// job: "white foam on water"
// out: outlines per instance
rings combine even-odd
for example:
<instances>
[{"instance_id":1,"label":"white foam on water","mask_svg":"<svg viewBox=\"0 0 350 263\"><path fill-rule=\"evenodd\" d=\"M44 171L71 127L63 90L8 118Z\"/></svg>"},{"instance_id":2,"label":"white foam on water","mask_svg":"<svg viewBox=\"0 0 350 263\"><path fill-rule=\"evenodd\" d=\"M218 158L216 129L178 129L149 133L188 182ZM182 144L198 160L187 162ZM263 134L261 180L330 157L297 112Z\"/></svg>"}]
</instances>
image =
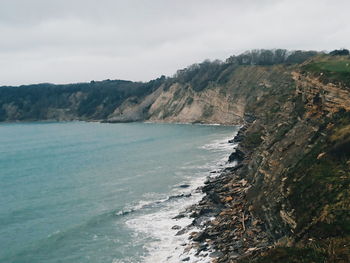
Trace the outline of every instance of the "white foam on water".
<instances>
[{"instance_id":1,"label":"white foam on water","mask_svg":"<svg viewBox=\"0 0 350 263\"><path fill-rule=\"evenodd\" d=\"M218 152L227 152L225 151L230 150L232 151L236 145L237 144L228 143L229 140L233 138L231 137L227 137L227 138L216 140L208 144L203 145L201 148L209 150L212 150Z\"/></svg>"},{"instance_id":2,"label":"white foam on water","mask_svg":"<svg viewBox=\"0 0 350 263\"><path fill-rule=\"evenodd\" d=\"M200 175L189 175L187 182L182 183L190 185L185 188L181 188L181 183L172 191L171 195L180 198L166 199L157 199L160 201L141 201L133 209L140 209L146 205L162 202L162 207L159 211L136 216L126 221L126 226L133 230L136 238L140 238L139 234L150 238L145 242L144 249L148 252L142 259L144 263L155 263L159 262L176 263L180 262L184 259L191 263L198 262L209 263L213 259L208 256L212 252L210 248L205 252L201 252L199 256L195 255L197 251L196 247L191 248L191 240L188 239L191 232L200 232L199 228L191 226L181 235L176 235L178 231L188 227L194 219L187 216L177 219L173 218L183 212L190 206L196 204L202 199L204 195L198 188L204 185L204 182L212 170L222 170L227 164L228 157L234 148L234 145L228 142L232 137L214 141L201 147L204 149L212 151L221 152L221 158L215 162L198 168L202 171ZM210 174L211 178L217 176L220 172ZM180 194L187 195L182 197L181 198ZM177 229L172 229L175 225ZM183 167L184 171L187 168ZM192 195L188 196L189 192Z\"/></svg>"},{"instance_id":3,"label":"white foam on water","mask_svg":"<svg viewBox=\"0 0 350 263\"><path fill-rule=\"evenodd\" d=\"M175 225L182 229L191 224L192 220L191 218L186 217L176 220L172 219L190 205L195 203L201 200L202 194L198 193L193 195L184 202L184 200L177 200L169 204L160 211L151 214L143 215L127 221L127 225L136 231L141 232L155 239L156 240L150 242L145 245L145 248L148 252L148 256L144 257L144 262L179 262L179 259L187 256L181 245L188 243L188 235L186 234L175 236L179 229L171 229Z\"/></svg>"}]
</instances>

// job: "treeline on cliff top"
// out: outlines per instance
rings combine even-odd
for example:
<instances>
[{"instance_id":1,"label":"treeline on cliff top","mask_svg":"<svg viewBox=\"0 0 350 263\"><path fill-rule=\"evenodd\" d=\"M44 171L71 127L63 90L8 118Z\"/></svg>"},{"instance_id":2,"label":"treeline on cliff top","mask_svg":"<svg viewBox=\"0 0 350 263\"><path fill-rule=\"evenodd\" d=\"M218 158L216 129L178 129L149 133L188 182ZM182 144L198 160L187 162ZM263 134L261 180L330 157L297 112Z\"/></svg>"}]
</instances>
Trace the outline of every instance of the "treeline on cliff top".
<instances>
[{"instance_id":1,"label":"treeline on cliff top","mask_svg":"<svg viewBox=\"0 0 350 263\"><path fill-rule=\"evenodd\" d=\"M314 51L288 51L284 49L267 50L261 49L259 50L251 50L237 56L231 56L225 62L218 60L212 61L206 60L202 63L194 64L186 68L179 70L171 77L160 76L160 78L147 82L137 82L117 80L92 81L89 83L79 83L73 84L57 85L46 83L42 84L24 85L16 87L4 86L0 88L0 121L13 120L38 120L47 118L47 114L46 109L51 108L73 109L71 113L78 118L89 119L104 119L117 107L126 99L132 97L139 99L151 93L162 85L167 89L174 83L188 84L196 91L200 91L210 86L210 83L224 84L228 81L233 70L239 66L258 65L290 64L301 63L321 53ZM347 50L335 50L332 55L344 55Z\"/></svg>"},{"instance_id":2,"label":"treeline on cliff top","mask_svg":"<svg viewBox=\"0 0 350 263\"><path fill-rule=\"evenodd\" d=\"M237 56L232 56L224 61L216 60L212 61L206 60L204 62L193 64L188 67L177 71L173 78L168 79L168 83L171 84L175 82L182 83L188 83L196 91L200 91L207 87L210 82L215 82L219 84L224 84L228 79L232 70L239 66L256 65L266 66L278 64L297 64L305 61L312 57L323 53L315 51L289 51L285 49L274 49L272 50L260 49L247 51Z\"/></svg>"},{"instance_id":3,"label":"treeline on cliff top","mask_svg":"<svg viewBox=\"0 0 350 263\"><path fill-rule=\"evenodd\" d=\"M109 114L128 97L142 97L154 91L166 77L162 77L146 83L118 80L91 81L90 83L81 83L60 85L56 85L48 83L17 86L19 87L4 86L0 88L0 122L9 119L8 112L12 110L17 111L11 119L22 120L35 120L46 119L47 108L74 108L73 114L79 117L101 119L105 118ZM95 108L103 106L98 113Z\"/></svg>"}]
</instances>

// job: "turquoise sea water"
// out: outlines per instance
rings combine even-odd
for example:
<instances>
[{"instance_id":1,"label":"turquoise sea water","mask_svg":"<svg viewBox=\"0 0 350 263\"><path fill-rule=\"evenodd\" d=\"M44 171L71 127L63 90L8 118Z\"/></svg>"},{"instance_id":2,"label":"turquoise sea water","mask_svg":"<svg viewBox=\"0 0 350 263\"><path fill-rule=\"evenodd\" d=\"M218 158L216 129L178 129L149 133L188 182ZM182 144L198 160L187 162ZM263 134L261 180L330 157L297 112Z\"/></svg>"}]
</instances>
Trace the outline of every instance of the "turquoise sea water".
<instances>
[{"instance_id":1,"label":"turquoise sea water","mask_svg":"<svg viewBox=\"0 0 350 263\"><path fill-rule=\"evenodd\" d=\"M111 124L73 122L69 123L46 123L0 124L0 262L65 262L167 262L161 258L166 255L171 263L170 251L179 240L173 240L174 233L170 226L177 224L184 224L188 222L175 222L171 218L187 205L200 199L200 194L195 192L195 188L201 184L210 171L225 160L233 147L227 143L227 138L232 138L238 128L219 126L133 123L129 124ZM180 186L187 183L189 187Z\"/></svg>"}]
</instances>

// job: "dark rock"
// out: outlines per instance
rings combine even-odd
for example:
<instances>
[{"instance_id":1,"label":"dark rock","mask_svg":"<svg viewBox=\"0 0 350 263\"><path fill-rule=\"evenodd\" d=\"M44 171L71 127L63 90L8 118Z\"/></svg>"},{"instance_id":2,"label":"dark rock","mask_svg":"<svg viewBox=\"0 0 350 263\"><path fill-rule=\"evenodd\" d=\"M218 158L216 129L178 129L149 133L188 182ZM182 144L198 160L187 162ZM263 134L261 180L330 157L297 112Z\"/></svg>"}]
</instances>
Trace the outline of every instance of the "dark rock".
<instances>
[{"instance_id":1,"label":"dark rock","mask_svg":"<svg viewBox=\"0 0 350 263\"><path fill-rule=\"evenodd\" d=\"M213 212L213 208L202 208L201 210L200 208L199 215L203 215L208 214L212 212Z\"/></svg>"},{"instance_id":2,"label":"dark rock","mask_svg":"<svg viewBox=\"0 0 350 263\"><path fill-rule=\"evenodd\" d=\"M199 233L194 236L193 237L193 241L199 242L203 242L205 239L209 237L209 235L205 232L201 232Z\"/></svg>"},{"instance_id":3,"label":"dark rock","mask_svg":"<svg viewBox=\"0 0 350 263\"><path fill-rule=\"evenodd\" d=\"M221 204L221 200L217 193L213 191L211 191L207 193L208 196L214 203Z\"/></svg>"},{"instance_id":4,"label":"dark rock","mask_svg":"<svg viewBox=\"0 0 350 263\"><path fill-rule=\"evenodd\" d=\"M232 141L232 143L238 143L242 141L243 141L244 137L244 135L242 134L238 134Z\"/></svg>"},{"instance_id":5,"label":"dark rock","mask_svg":"<svg viewBox=\"0 0 350 263\"><path fill-rule=\"evenodd\" d=\"M210 255L209 256L213 258L216 258L224 256L223 255L223 253L219 251L217 251L210 253Z\"/></svg>"},{"instance_id":6,"label":"dark rock","mask_svg":"<svg viewBox=\"0 0 350 263\"><path fill-rule=\"evenodd\" d=\"M181 194L173 196L171 196L167 199L169 200L181 198L186 197L190 197L191 195L191 193L187 194Z\"/></svg>"},{"instance_id":7,"label":"dark rock","mask_svg":"<svg viewBox=\"0 0 350 263\"><path fill-rule=\"evenodd\" d=\"M243 246L243 242L239 240L240 241L236 241L233 245L233 247L236 249L244 247Z\"/></svg>"},{"instance_id":8,"label":"dark rock","mask_svg":"<svg viewBox=\"0 0 350 263\"><path fill-rule=\"evenodd\" d=\"M184 228L182 229L175 234L177 236L185 234L188 230L189 229Z\"/></svg>"},{"instance_id":9,"label":"dark rock","mask_svg":"<svg viewBox=\"0 0 350 263\"><path fill-rule=\"evenodd\" d=\"M198 256L201 252L209 250L208 249L208 244L202 243L204 244L201 244L197 250L196 255Z\"/></svg>"},{"instance_id":10,"label":"dark rock","mask_svg":"<svg viewBox=\"0 0 350 263\"><path fill-rule=\"evenodd\" d=\"M243 167L243 166L244 165L240 164L232 167L226 167L224 170L224 171L233 172Z\"/></svg>"},{"instance_id":11,"label":"dark rock","mask_svg":"<svg viewBox=\"0 0 350 263\"><path fill-rule=\"evenodd\" d=\"M188 184L183 184L178 186L180 187L178 188L187 188L191 186Z\"/></svg>"},{"instance_id":12,"label":"dark rock","mask_svg":"<svg viewBox=\"0 0 350 263\"><path fill-rule=\"evenodd\" d=\"M170 229L177 230L181 229L181 226L177 225L175 225Z\"/></svg>"},{"instance_id":13,"label":"dark rock","mask_svg":"<svg viewBox=\"0 0 350 263\"><path fill-rule=\"evenodd\" d=\"M185 217L186 215L184 213L180 213L180 214L172 218L173 219L180 219Z\"/></svg>"},{"instance_id":14,"label":"dark rock","mask_svg":"<svg viewBox=\"0 0 350 263\"><path fill-rule=\"evenodd\" d=\"M256 118L253 114L247 113L246 112L244 118L247 123L253 123L256 119Z\"/></svg>"},{"instance_id":15,"label":"dark rock","mask_svg":"<svg viewBox=\"0 0 350 263\"><path fill-rule=\"evenodd\" d=\"M229 162L237 161L240 162L244 159L245 155L241 150L237 149L236 150L236 151L232 153L231 154L229 157Z\"/></svg>"},{"instance_id":16,"label":"dark rock","mask_svg":"<svg viewBox=\"0 0 350 263\"><path fill-rule=\"evenodd\" d=\"M190 257L187 257L181 260L183 261L186 262L184 261L189 261L190 259Z\"/></svg>"}]
</instances>

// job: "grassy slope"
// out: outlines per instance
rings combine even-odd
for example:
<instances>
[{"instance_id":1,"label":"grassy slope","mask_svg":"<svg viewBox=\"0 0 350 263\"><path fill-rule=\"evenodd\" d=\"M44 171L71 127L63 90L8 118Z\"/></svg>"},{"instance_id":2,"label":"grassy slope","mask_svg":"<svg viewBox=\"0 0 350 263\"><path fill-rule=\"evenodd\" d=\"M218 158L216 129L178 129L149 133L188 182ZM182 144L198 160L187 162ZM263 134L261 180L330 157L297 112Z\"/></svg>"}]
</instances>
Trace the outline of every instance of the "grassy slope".
<instances>
[{"instance_id":1,"label":"grassy slope","mask_svg":"<svg viewBox=\"0 0 350 263\"><path fill-rule=\"evenodd\" d=\"M312 62L307 64L302 68L308 72L319 75L321 80L328 82L342 83L350 87L350 58L347 56L341 57L343 56L323 56Z\"/></svg>"}]
</instances>

